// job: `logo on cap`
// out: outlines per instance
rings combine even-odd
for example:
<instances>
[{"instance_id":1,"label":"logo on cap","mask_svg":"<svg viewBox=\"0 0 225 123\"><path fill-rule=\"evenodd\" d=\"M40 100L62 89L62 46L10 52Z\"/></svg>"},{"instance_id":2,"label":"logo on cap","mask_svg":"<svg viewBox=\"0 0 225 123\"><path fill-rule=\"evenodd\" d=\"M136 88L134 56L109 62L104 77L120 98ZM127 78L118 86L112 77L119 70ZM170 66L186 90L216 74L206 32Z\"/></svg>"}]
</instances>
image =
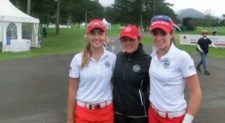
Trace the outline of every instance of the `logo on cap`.
<instances>
[{"instance_id":1,"label":"logo on cap","mask_svg":"<svg viewBox=\"0 0 225 123\"><path fill-rule=\"evenodd\" d=\"M131 32L131 27L125 27L124 31L127 32Z\"/></svg>"},{"instance_id":2,"label":"logo on cap","mask_svg":"<svg viewBox=\"0 0 225 123\"><path fill-rule=\"evenodd\" d=\"M94 25L95 26L99 26L99 22L95 22Z\"/></svg>"},{"instance_id":3,"label":"logo on cap","mask_svg":"<svg viewBox=\"0 0 225 123\"><path fill-rule=\"evenodd\" d=\"M170 25L168 22L162 21L154 21L156 22L152 22L152 26L156 24L162 24L167 26L171 26Z\"/></svg>"}]
</instances>

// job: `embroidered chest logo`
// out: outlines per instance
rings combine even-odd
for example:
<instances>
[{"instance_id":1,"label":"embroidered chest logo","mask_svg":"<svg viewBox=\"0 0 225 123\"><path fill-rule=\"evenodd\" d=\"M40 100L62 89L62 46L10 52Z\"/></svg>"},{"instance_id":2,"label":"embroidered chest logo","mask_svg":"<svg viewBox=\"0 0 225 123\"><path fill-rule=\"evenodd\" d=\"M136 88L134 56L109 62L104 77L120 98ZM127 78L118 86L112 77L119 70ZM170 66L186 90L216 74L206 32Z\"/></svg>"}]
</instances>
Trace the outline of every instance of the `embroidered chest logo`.
<instances>
[{"instance_id":1,"label":"embroidered chest logo","mask_svg":"<svg viewBox=\"0 0 225 123\"><path fill-rule=\"evenodd\" d=\"M105 63L105 67L107 68L111 68L109 67L111 66L109 61L106 61Z\"/></svg>"},{"instance_id":2,"label":"embroidered chest logo","mask_svg":"<svg viewBox=\"0 0 225 123\"><path fill-rule=\"evenodd\" d=\"M170 63L169 59L166 58L163 63L163 67L167 69L170 65Z\"/></svg>"},{"instance_id":3,"label":"embroidered chest logo","mask_svg":"<svg viewBox=\"0 0 225 123\"><path fill-rule=\"evenodd\" d=\"M133 71L135 72L139 72L141 69L140 65L136 64L137 65L133 65Z\"/></svg>"}]
</instances>

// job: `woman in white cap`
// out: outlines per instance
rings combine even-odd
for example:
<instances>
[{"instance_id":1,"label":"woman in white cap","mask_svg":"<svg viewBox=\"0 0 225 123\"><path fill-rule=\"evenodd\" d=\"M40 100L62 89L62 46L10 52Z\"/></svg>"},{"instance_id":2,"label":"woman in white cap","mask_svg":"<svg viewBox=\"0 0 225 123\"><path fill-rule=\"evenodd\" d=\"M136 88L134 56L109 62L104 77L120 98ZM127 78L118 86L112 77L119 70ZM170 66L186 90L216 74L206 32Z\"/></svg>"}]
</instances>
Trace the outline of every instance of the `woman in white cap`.
<instances>
[{"instance_id":1,"label":"woman in white cap","mask_svg":"<svg viewBox=\"0 0 225 123\"><path fill-rule=\"evenodd\" d=\"M149 99L152 105L149 108L149 123L192 123L193 120L199 108L201 100L201 91L198 77L196 73L195 66L193 60L190 55L186 52L177 48L173 42L173 23L169 16L160 15L152 17L151 23L149 28L152 38L154 46L153 51L151 55L152 59L149 71L150 79L150 95ZM190 95L188 105L184 98L184 90L186 84Z\"/></svg>"},{"instance_id":2,"label":"woman in white cap","mask_svg":"<svg viewBox=\"0 0 225 123\"><path fill-rule=\"evenodd\" d=\"M114 115L112 101L111 77L112 75L116 57L114 54L108 51L103 48L103 43L106 39L106 28L102 21L98 19L93 19L95 20L90 21L88 25L86 34L88 42L84 50L81 52L75 55L70 65L69 80L68 96L67 103L67 123L113 123Z\"/></svg>"}]
</instances>

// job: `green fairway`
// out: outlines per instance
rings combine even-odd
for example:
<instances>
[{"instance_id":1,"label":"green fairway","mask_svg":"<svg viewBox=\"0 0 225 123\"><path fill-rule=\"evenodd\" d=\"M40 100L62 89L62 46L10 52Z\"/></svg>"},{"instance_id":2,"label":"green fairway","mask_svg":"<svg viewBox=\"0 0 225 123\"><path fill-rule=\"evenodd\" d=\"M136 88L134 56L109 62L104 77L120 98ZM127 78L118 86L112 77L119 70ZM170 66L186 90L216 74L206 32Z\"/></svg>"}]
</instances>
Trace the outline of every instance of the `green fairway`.
<instances>
[{"instance_id":1,"label":"green fairway","mask_svg":"<svg viewBox=\"0 0 225 123\"><path fill-rule=\"evenodd\" d=\"M26 58L38 56L43 56L61 54L77 52L83 49L84 46L86 41L84 37L85 31L86 30L82 29L73 28L71 29L60 29L60 33L59 35L55 35L55 30L53 29L49 29L47 38L44 38L42 42L42 47L40 48L32 48L31 51L27 52L13 53L12 52L0 53L0 60L14 59L21 58ZM214 49L216 48L210 48L209 57L221 58L225 58L225 48L220 48ZM198 54L198 53L195 46L188 46L180 45L179 42L179 34L181 33L175 33L175 37L177 42L177 46L182 49L192 54ZM144 33L142 37L142 41L143 43L148 45L152 45L152 42L149 34L148 33ZM120 29L118 28L112 28L112 29L108 31L108 36L118 36L119 38L119 33ZM196 34L198 30L200 31L202 29L200 28L195 32L184 32L187 33ZM223 33L221 28L221 33L225 35L225 30Z\"/></svg>"},{"instance_id":2,"label":"green fairway","mask_svg":"<svg viewBox=\"0 0 225 123\"><path fill-rule=\"evenodd\" d=\"M25 52L14 53L12 52L0 53L0 60L12 59L19 58L25 58L37 56L44 56L49 55L62 54L67 53L76 52L82 49L85 43L84 34L84 30L78 29L60 29L60 33L59 35L55 35L55 30L53 29L49 29L47 38L44 38L42 42L42 47L40 48L32 48L31 51Z\"/></svg>"}]
</instances>

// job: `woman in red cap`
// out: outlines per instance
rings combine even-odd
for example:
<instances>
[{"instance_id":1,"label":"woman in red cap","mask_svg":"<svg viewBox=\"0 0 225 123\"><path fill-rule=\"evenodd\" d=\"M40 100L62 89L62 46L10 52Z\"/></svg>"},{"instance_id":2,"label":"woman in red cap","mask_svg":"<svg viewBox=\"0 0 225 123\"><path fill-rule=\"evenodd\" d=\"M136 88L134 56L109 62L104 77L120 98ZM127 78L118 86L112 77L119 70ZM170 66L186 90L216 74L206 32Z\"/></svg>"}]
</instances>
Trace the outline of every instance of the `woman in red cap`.
<instances>
[{"instance_id":1,"label":"woman in red cap","mask_svg":"<svg viewBox=\"0 0 225 123\"><path fill-rule=\"evenodd\" d=\"M193 60L190 55L186 52L177 48L172 41L173 37L173 27L172 20L167 16L162 15L158 16L154 16L151 21L150 27L150 31L154 45L152 55L151 53L152 59L149 71L150 81L150 95L149 99L152 105L149 108L149 123L191 123L199 108L201 100L201 91L198 77L196 73L195 66ZM187 104L184 98L184 90L186 83L188 88L190 96Z\"/></svg>"},{"instance_id":2,"label":"woman in red cap","mask_svg":"<svg viewBox=\"0 0 225 123\"><path fill-rule=\"evenodd\" d=\"M114 115L112 101L112 89L110 80L112 75L116 57L114 54L108 51L103 48L103 43L106 39L106 28L102 21L98 19L93 19L95 20L90 21L87 28L86 37L88 42L84 50L74 56L72 61L70 65L69 78L68 96L67 103L67 123L113 123Z\"/></svg>"},{"instance_id":3,"label":"woman in red cap","mask_svg":"<svg viewBox=\"0 0 225 123\"><path fill-rule=\"evenodd\" d=\"M149 85L149 78L148 71L150 64L150 56L145 53L142 45L140 41L141 36L137 27L133 25L128 25L123 28L120 33L120 41L123 47L123 51L118 53L112 81L113 83L113 100L115 116L115 123L148 123L148 115L147 111L149 103L148 98L148 91L147 89Z\"/></svg>"}]
</instances>

